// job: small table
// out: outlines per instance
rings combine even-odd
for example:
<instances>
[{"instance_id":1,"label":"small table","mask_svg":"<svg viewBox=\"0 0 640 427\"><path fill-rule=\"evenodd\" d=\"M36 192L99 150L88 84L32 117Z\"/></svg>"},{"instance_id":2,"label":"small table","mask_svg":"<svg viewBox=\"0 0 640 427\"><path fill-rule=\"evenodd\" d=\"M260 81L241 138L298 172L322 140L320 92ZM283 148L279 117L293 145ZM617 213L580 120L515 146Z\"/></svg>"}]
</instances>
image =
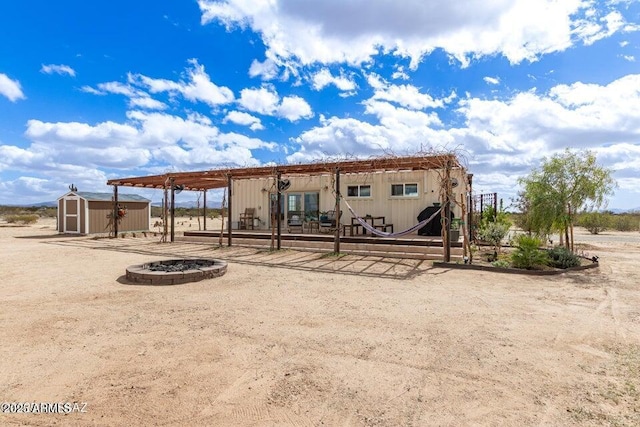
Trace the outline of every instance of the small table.
<instances>
[{"instance_id":1,"label":"small table","mask_svg":"<svg viewBox=\"0 0 640 427\"><path fill-rule=\"evenodd\" d=\"M372 227L377 228L385 225L385 216L368 216L366 217L361 217L361 219L368 223L370 223ZM353 230L353 226L362 226L359 222L357 218L353 217L351 219L352 232ZM366 229L363 227L363 235L366 235L367 233ZM375 221L379 221L378 225Z\"/></svg>"}]
</instances>

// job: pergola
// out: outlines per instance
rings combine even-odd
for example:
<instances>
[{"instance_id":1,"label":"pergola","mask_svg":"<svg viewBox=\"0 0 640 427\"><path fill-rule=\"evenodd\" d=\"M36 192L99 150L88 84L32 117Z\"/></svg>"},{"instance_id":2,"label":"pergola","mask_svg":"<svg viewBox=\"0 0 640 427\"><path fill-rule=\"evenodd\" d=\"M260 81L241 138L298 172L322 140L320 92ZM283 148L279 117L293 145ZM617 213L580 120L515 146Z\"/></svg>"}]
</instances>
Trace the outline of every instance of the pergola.
<instances>
[{"instance_id":1,"label":"pergola","mask_svg":"<svg viewBox=\"0 0 640 427\"><path fill-rule=\"evenodd\" d=\"M222 168L202 171L180 172L170 172L160 175L111 179L106 184L114 186L114 207L118 202L118 186L161 189L165 190L165 200L167 190L171 190L171 241L174 241L174 193L176 189L204 192L204 204L206 213L206 190L227 187L229 196L227 213L229 222L232 216L232 206L231 191L232 181L236 179L249 179L273 177L279 181L282 176L305 176L335 174L336 178L336 211L339 211L339 178L341 173L352 173L420 170L462 168L457 155L450 153L444 154L430 154L401 157L383 157L358 160L330 161L322 161L306 164L295 164L237 168ZM280 221L277 222L278 250L280 247ZM339 231L335 239L335 251L339 253ZM228 245L231 246L232 238L231 226L228 235ZM281 192L277 191L279 211L280 203ZM117 236L117 221L114 228ZM449 209L448 203L444 208ZM278 218L281 212L277 212Z\"/></svg>"}]
</instances>

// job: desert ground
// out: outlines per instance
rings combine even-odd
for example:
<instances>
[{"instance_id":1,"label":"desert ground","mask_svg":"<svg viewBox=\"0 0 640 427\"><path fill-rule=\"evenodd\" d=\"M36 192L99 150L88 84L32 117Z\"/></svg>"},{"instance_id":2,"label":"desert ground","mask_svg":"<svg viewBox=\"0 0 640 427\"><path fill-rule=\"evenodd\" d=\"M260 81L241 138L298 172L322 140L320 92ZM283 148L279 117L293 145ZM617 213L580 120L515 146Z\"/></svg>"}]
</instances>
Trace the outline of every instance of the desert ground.
<instances>
[{"instance_id":1,"label":"desert ground","mask_svg":"<svg viewBox=\"0 0 640 427\"><path fill-rule=\"evenodd\" d=\"M191 426L479 426L640 425L640 233L609 233L593 237L578 229L577 239L586 253L600 256L600 268L549 277L539 277L433 268L429 261L353 256L338 259L314 253L290 251L270 252L238 247L225 248L193 243L160 243L156 236L101 239L57 235L52 220L41 220L35 225L19 227L0 222L0 341L0 402L39 402L85 402L84 411L65 414L0 413L0 425ZM226 276L177 286L140 286L127 283L124 277L128 265L182 256L216 257L229 262Z\"/></svg>"}]
</instances>

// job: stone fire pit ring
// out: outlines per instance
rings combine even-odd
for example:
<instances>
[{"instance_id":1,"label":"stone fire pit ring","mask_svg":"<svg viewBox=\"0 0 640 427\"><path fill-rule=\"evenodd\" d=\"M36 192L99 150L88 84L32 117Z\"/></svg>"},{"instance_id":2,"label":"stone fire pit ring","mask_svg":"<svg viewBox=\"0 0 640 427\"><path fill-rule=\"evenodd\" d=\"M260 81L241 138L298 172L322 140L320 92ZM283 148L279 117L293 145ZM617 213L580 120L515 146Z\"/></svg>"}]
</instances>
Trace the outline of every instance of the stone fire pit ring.
<instances>
[{"instance_id":1,"label":"stone fire pit ring","mask_svg":"<svg viewBox=\"0 0 640 427\"><path fill-rule=\"evenodd\" d=\"M218 277L224 275L227 269L227 262L216 259L202 259L176 259L156 261L144 264L128 266L126 270L126 277L128 281L141 284L152 285L174 285L203 280Z\"/></svg>"}]
</instances>

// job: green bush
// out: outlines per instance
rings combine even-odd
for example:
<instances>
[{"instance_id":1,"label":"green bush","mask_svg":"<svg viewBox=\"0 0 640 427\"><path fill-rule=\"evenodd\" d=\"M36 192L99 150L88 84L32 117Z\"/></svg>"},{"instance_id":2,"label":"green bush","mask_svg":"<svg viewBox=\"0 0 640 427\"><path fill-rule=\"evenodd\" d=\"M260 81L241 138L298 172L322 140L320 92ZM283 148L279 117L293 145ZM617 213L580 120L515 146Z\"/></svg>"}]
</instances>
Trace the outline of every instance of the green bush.
<instances>
[{"instance_id":1,"label":"green bush","mask_svg":"<svg viewBox=\"0 0 640 427\"><path fill-rule=\"evenodd\" d=\"M33 214L14 214L5 216L5 220L9 223L31 224L36 223L40 216Z\"/></svg>"},{"instance_id":2,"label":"green bush","mask_svg":"<svg viewBox=\"0 0 640 427\"><path fill-rule=\"evenodd\" d=\"M578 225L579 225L585 228L592 234L598 234L604 231L610 227L611 219L610 215L597 212L592 212L583 214L579 218Z\"/></svg>"},{"instance_id":3,"label":"green bush","mask_svg":"<svg viewBox=\"0 0 640 427\"><path fill-rule=\"evenodd\" d=\"M498 260L491 263L494 267L503 268L509 268L510 266L511 265L509 261L500 259L502 260Z\"/></svg>"},{"instance_id":4,"label":"green bush","mask_svg":"<svg viewBox=\"0 0 640 427\"><path fill-rule=\"evenodd\" d=\"M550 265L554 267L564 269L581 265L579 257L564 247L559 246L554 248L548 252Z\"/></svg>"},{"instance_id":5,"label":"green bush","mask_svg":"<svg viewBox=\"0 0 640 427\"><path fill-rule=\"evenodd\" d=\"M635 231L639 229L640 224L640 220L637 215L627 215L624 214L620 215L615 215L612 220L612 226L615 230L620 231Z\"/></svg>"},{"instance_id":6,"label":"green bush","mask_svg":"<svg viewBox=\"0 0 640 427\"><path fill-rule=\"evenodd\" d=\"M489 222L482 225L478 232L478 235L480 239L491 244L497 252L500 252L501 244L502 241L507 234L510 228L510 224L502 222Z\"/></svg>"},{"instance_id":7,"label":"green bush","mask_svg":"<svg viewBox=\"0 0 640 427\"><path fill-rule=\"evenodd\" d=\"M538 238L526 235L520 235L515 239L517 246L511 257L513 266L517 268L528 269L532 269L546 265L549 263L549 256L547 252L539 249L542 243Z\"/></svg>"}]
</instances>

